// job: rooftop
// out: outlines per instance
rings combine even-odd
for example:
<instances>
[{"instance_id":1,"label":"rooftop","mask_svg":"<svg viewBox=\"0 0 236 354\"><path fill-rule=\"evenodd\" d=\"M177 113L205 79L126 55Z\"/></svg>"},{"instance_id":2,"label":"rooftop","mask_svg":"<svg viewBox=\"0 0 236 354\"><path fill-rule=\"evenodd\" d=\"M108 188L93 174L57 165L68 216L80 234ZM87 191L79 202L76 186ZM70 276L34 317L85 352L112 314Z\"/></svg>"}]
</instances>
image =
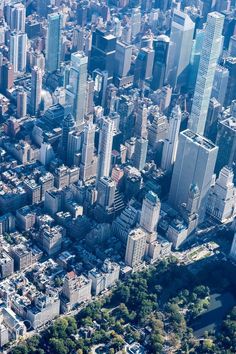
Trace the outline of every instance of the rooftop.
<instances>
[{"instance_id":1,"label":"rooftop","mask_svg":"<svg viewBox=\"0 0 236 354\"><path fill-rule=\"evenodd\" d=\"M180 134L186 136L187 138L191 140L195 143L203 147L208 150L212 150L216 148L216 145L211 142L211 141L204 137L188 129L184 131Z\"/></svg>"},{"instance_id":2,"label":"rooftop","mask_svg":"<svg viewBox=\"0 0 236 354\"><path fill-rule=\"evenodd\" d=\"M227 127L236 132L236 117L234 117L232 116L220 122L220 124L221 124Z\"/></svg>"}]
</instances>

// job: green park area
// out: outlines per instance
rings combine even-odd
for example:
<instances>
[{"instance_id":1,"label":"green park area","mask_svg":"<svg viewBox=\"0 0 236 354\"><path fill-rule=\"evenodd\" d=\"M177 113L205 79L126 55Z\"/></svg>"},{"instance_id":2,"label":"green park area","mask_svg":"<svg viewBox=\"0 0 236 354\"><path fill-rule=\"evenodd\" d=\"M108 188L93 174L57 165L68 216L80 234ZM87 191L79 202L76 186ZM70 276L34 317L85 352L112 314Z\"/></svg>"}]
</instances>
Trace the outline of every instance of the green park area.
<instances>
[{"instance_id":1,"label":"green park area","mask_svg":"<svg viewBox=\"0 0 236 354\"><path fill-rule=\"evenodd\" d=\"M162 261L142 272L135 273L117 284L111 295L91 303L74 317L59 318L50 327L12 349L11 354L54 354L93 353L92 348L102 348L102 353L125 353L126 343L139 342L148 353L161 353L173 350L177 353L197 353L230 354L236 352L236 285L235 268L227 262L220 262L216 260L209 263L202 263L197 274L191 272L188 266L180 265L175 258ZM215 311L221 309L219 317ZM218 304L214 308L211 302ZM230 306L226 305L229 301L230 296Z\"/></svg>"}]
</instances>

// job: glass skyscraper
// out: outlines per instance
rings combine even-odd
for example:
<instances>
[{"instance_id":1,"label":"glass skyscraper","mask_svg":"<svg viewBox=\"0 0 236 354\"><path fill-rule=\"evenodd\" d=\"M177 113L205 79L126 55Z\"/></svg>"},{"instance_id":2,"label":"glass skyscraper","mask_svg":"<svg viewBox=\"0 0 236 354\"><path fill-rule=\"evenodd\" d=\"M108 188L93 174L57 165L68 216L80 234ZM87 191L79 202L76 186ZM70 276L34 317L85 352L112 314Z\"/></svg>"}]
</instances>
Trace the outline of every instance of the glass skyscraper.
<instances>
[{"instance_id":1,"label":"glass skyscraper","mask_svg":"<svg viewBox=\"0 0 236 354\"><path fill-rule=\"evenodd\" d=\"M171 85L175 90L179 90L183 85L186 85L187 77L188 70L189 66L193 40L194 30L195 24L186 13L176 10L174 12L171 28L170 41L167 60L166 77L166 83Z\"/></svg>"},{"instance_id":2,"label":"glass skyscraper","mask_svg":"<svg viewBox=\"0 0 236 354\"><path fill-rule=\"evenodd\" d=\"M206 121L209 104L210 101L213 84L217 62L222 48L222 34L224 19L224 17L221 13L213 12L208 15L200 61L197 78L189 124L189 128L193 131L202 135L203 135Z\"/></svg>"},{"instance_id":3,"label":"glass skyscraper","mask_svg":"<svg viewBox=\"0 0 236 354\"><path fill-rule=\"evenodd\" d=\"M88 57L82 52L77 52L72 54L71 59L71 66L69 76L69 85L67 88L67 96L68 102L72 107L72 113L77 125L81 125L84 121L85 110L86 100L87 76L87 69Z\"/></svg>"},{"instance_id":4,"label":"glass skyscraper","mask_svg":"<svg viewBox=\"0 0 236 354\"><path fill-rule=\"evenodd\" d=\"M59 69L60 62L61 48L61 35L62 19L62 15L59 13L53 13L48 15L48 28L46 46L46 69L49 73L54 72Z\"/></svg>"},{"instance_id":5,"label":"glass skyscraper","mask_svg":"<svg viewBox=\"0 0 236 354\"><path fill-rule=\"evenodd\" d=\"M217 175L221 169L222 168L227 165L235 169L236 161L236 118L233 116L231 116L219 122L218 131L216 142L216 143L219 147L219 151L217 159L216 168Z\"/></svg>"},{"instance_id":6,"label":"glass skyscraper","mask_svg":"<svg viewBox=\"0 0 236 354\"><path fill-rule=\"evenodd\" d=\"M93 33L92 42L92 46L89 69L91 73L96 69L104 70L108 72L108 81L111 82L113 77L114 71L115 61L116 41L116 37L102 29L97 29Z\"/></svg>"},{"instance_id":7,"label":"glass skyscraper","mask_svg":"<svg viewBox=\"0 0 236 354\"><path fill-rule=\"evenodd\" d=\"M154 91L162 87L164 83L166 68L166 63L170 39L167 35L161 35L153 39L153 47L155 52L153 70L153 76L151 84L151 87Z\"/></svg>"}]
</instances>

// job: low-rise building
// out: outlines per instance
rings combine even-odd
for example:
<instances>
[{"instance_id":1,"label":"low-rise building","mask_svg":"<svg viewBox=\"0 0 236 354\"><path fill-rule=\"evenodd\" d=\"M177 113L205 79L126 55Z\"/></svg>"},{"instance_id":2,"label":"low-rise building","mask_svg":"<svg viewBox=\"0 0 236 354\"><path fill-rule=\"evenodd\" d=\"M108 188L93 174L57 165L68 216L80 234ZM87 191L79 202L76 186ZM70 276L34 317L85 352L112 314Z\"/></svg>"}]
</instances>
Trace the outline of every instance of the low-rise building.
<instances>
[{"instance_id":1,"label":"low-rise building","mask_svg":"<svg viewBox=\"0 0 236 354\"><path fill-rule=\"evenodd\" d=\"M26 190L21 186L23 185L19 185L16 187L12 185L3 183L4 182L0 182L0 210L4 215L4 213L13 212L25 205L27 204L27 194Z\"/></svg>"},{"instance_id":2,"label":"low-rise building","mask_svg":"<svg viewBox=\"0 0 236 354\"><path fill-rule=\"evenodd\" d=\"M62 292L62 308L64 311L74 307L74 306L90 299L91 297L91 286L92 282L91 279L86 278L84 275L77 276L75 272L71 270L65 277Z\"/></svg>"},{"instance_id":3,"label":"low-rise building","mask_svg":"<svg viewBox=\"0 0 236 354\"><path fill-rule=\"evenodd\" d=\"M59 316L60 310L60 300L58 294L59 293L54 293L50 292L49 294L40 294L35 300L35 304L28 307L27 306L26 315L26 320L30 322L29 323L31 328L35 329L42 326L48 322Z\"/></svg>"},{"instance_id":4,"label":"low-rise building","mask_svg":"<svg viewBox=\"0 0 236 354\"><path fill-rule=\"evenodd\" d=\"M44 251L50 256L54 255L54 254L59 252L61 250L63 234L64 234L64 229L63 227L58 225L53 227L51 227L47 225L45 225L41 230L39 233L40 234L38 240Z\"/></svg>"},{"instance_id":5,"label":"low-rise building","mask_svg":"<svg viewBox=\"0 0 236 354\"><path fill-rule=\"evenodd\" d=\"M167 231L166 235L169 241L170 241L173 243L173 247L176 249L178 249L181 244L187 239L188 234L188 230L187 225L185 225L184 221L178 218L175 218L170 224Z\"/></svg>"},{"instance_id":6,"label":"low-rise building","mask_svg":"<svg viewBox=\"0 0 236 354\"><path fill-rule=\"evenodd\" d=\"M1 307L1 314L3 319L3 323L5 327L6 327L8 331L9 337L12 340L18 340L20 336L21 337L24 336L26 332L26 326L25 326L23 321L21 321L11 309L7 307L3 307L2 309Z\"/></svg>"},{"instance_id":7,"label":"low-rise building","mask_svg":"<svg viewBox=\"0 0 236 354\"><path fill-rule=\"evenodd\" d=\"M223 223L228 219L232 218L236 212L236 189L233 182L234 178L234 174L232 169L226 166L221 169L218 179L217 178L215 185L211 189L207 205L207 212L215 219Z\"/></svg>"},{"instance_id":8,"label":"low-rise building","mask_svg":"<svg viewBox=\"0 0 236 354\"><path fill-rule=\"evenodd\" d=\"M1 252L0 253L0 278L4 279L5 278L13 274L14 270L14 263L13 259L9 256L9 254L3 251Z\"/></svg>"},{"instance_id":9,"label":"low-rise building","mask_svg":"<svg viewBox=\"0 0 236 354\"><path fill-rule=\"evenodd\" d=\"M155 262L156 261L161 258L169 256L171 252L172 243L160 236L158 236L156 241L151 242L148 246L148 258L149 258L151 263Z\"/></svg>"},{"instance_id":10,"label":"low-rise building","mask_svg":"<svg viewBox=\"0 0 236 354\"><path fill-rule=\"evenodd\" d=\"M6 233L10 233L14 231L15 231L15 219L14 215L10 213L7 213L0 217L0 235L4 235Z\"/></svg>"},{"instance_id":11,"label":"low-rise building","mask_svg":"<svg viewBox=\"0 0 236 354\"><path fill-rule=\"evenodd\" d=\"M31 209L29 206L25 206L20 209L16 211L16 222L19 229L23 231L27 231L31 229L34 225L36 221L36 215Z\"/></svg>"},{"instance_id":12,"label":"low-rise building","mask_svg":"<svg viewBox=\"0 0 236 354\"><path fill-rule=\"evenodd\" d=\"M0 321L1 321L0 326L0 348L1 348L9 342L9 334L7 328L3 323L3 318L1 318Z\"/></svg>"},{"instance_id":13,"label":"low-rise building","mask_svg":"<svg viewBox=\"0 0 236 354\"><path fill-rule=\"evenodd\" d=\"M15 271L16 270L17 270L21 271L26 268L32 265L32 253L30 249L24 245L16 245L11 248L11 255L14 260Z\"/></svg>"},{"instance_id":14,"label":"low-rise building","mask_svg":"<svg viewBox=\"0 0 236 354\"><path fill-rule=\"evenodd\" d=\"M99 271L95 268L89 271L88 276L89 280L90 278L92 282L92 292L96 295L109 288L114 285L119 278L120 267L117 263L113 262L112 262L108 259L106 259L102 267L101 271Z\"/></svg>"},{"instance_id":15,"label":"low-rise building","mask_svg":"<svg viewBox=\"0 0 236 354\"><path fill-rule=\"evenodd\" d=\"M33 179L28 179L24 181L24 187L27 193L27 195L28 201L30 205L38 203L41 201L41 185L37 184L35 180Z\"/></svg>"}]
</instances>

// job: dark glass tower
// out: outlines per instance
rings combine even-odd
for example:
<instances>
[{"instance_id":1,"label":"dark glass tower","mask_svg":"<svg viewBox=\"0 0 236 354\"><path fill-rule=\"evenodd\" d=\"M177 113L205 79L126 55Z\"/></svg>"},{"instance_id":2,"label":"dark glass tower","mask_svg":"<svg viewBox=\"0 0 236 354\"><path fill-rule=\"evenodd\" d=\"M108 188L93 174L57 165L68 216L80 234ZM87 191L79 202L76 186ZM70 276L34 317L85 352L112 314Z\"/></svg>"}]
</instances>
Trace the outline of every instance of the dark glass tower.
<instances>
[{"instance_id":1,"label":"dark glass tower","mask_svg":"<svg viewBox=\"0 0 236 354\"><path fill-rule=\"evenodd\" d=\"M153 79L151 85L152 90L156 90L162 87L164 83L165 78L166 66L167 57L170 39L168 36L164 35L157 36L159 37L154 38L153 44L153 48L155 52L154 60L153 73Z\"/></svg>"},{"instance_id":2,"label":"dark glass tower","mask_svg":"<svg viewBox=\"0 0 236 354\"><path fill-rule=\"evenodd\" d=\"M112 81L114 70L115 57L116 43L116 37L108 33L104 30L98 29L93 33L92 44L92 48L90 61L89 66L90 74L96 69L100 69L102 71L108 71L108 81Z\"/></svg>"}]
</instances>

